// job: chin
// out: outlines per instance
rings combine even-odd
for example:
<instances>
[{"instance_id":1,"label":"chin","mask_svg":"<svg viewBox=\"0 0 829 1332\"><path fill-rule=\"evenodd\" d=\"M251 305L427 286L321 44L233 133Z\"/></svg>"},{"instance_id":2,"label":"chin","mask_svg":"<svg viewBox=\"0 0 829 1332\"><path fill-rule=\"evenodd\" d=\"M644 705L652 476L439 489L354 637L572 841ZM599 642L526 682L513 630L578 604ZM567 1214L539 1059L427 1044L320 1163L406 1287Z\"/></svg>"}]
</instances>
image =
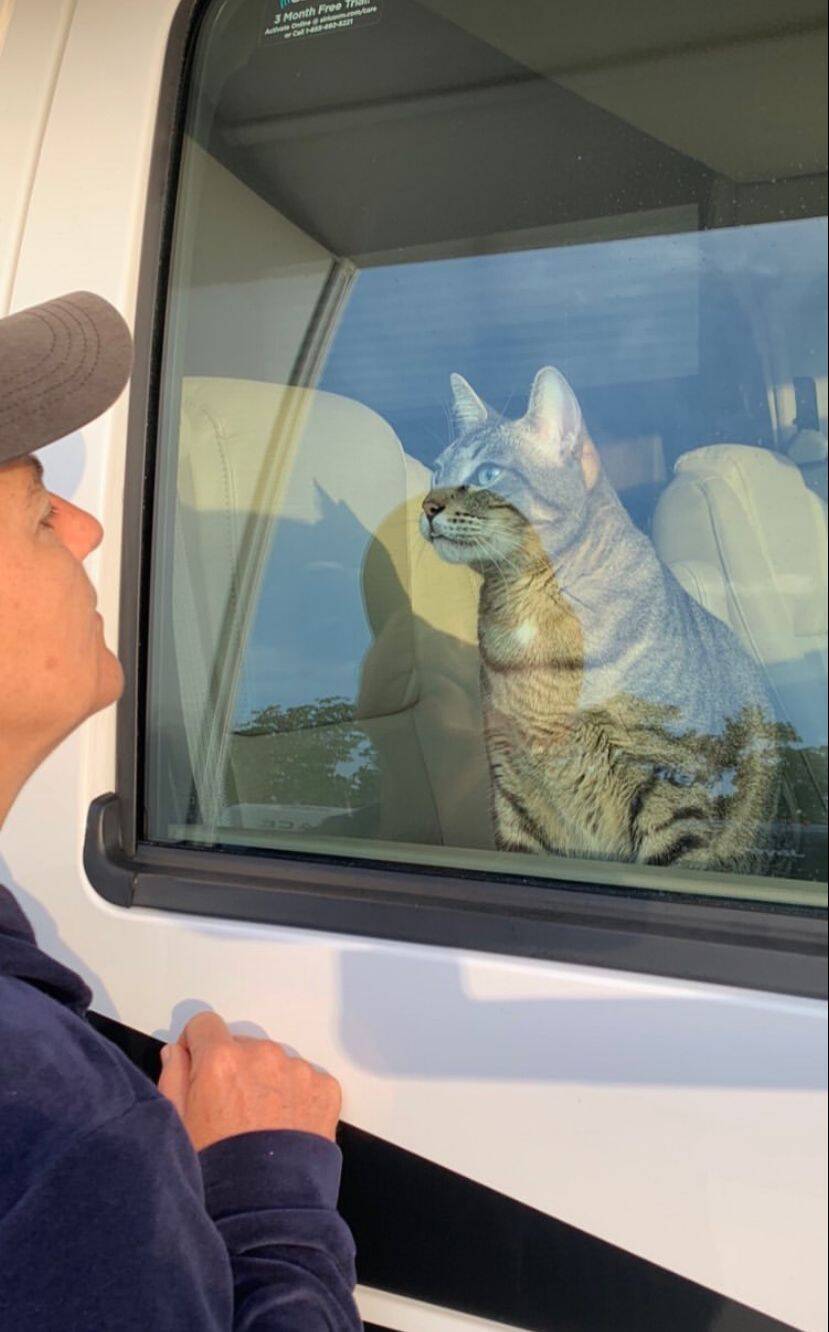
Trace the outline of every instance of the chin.
<instances>
[{"instance_id":1,"label":"chin","mask_svg":"<svg viewBox=\"0 0 829 1332\"><path fill-rule=\"evenodd\" d=\"M95 703L93 711L98 711L118 701L123 693L124 685L124 673L120 661L110 650L105 648L99 672Z\"/></svg>"},{"instance_id":2,"label":"chin","mask_svg":"<svg viewBox=\"0 0 829 1332\"><path fill-rule=\"evenodd\" d=\"M454 564L468 564L475 561L475 547L471 545L462 545L445 537L435 536L431 543L439 557L446 562Z\"/></svg>"}]
</instances>

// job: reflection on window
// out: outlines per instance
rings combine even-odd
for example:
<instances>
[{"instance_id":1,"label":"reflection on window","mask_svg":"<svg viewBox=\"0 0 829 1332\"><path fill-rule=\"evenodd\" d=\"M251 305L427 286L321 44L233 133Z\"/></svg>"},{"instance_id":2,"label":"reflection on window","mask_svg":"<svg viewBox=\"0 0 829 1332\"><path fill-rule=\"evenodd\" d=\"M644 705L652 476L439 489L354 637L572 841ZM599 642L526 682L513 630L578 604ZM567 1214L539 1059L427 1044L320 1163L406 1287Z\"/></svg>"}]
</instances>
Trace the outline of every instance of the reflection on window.
<instances>
[{"instance_id":1,"label":"reflection on window","mask_svg":"<svg viewBox=\"0 0 829 1332\"><path fill-rule=\"evenodd\" d=\"M763 167L756 107L730 105L730 80L721 78L720 119L739 116L727 143L673 112L660 139L656 90L632 114L629 90L540 68L541 33L532 58L467 4L386 3L381 24L274 46L258 34L259 6L235 0L202 28L180 186L163 380L147 745L149 836L158 840L343 854L792 902L816 902L827 859L826 572L826 229L818 168L805 158L816 128L804 93L798 167L781 130ZM678 32L663 31L667 60L682 64ZM473 163L487 155L485 187Z\"/></svg>"}]
</instances>

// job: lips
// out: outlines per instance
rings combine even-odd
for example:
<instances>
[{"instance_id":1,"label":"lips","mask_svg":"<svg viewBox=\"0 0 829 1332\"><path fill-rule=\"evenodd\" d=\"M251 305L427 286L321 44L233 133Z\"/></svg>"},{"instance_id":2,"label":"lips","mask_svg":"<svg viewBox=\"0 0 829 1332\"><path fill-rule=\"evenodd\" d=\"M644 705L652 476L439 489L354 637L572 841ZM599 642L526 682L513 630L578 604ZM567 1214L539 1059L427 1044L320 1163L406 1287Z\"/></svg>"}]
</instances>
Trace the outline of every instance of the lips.
<instances>
[{"instance_id":1,"label":"lips","mask_svg":"<svg viewBox=\"0 0 829 1332\"><path fill-rule=\"evenodd\" d=\"M465 538L457 536L451 536L442 532L432 533L432 540L442 540L454 545L463 546L468 546L476 544L475 538Z\"/></svg>"}]
</instances>

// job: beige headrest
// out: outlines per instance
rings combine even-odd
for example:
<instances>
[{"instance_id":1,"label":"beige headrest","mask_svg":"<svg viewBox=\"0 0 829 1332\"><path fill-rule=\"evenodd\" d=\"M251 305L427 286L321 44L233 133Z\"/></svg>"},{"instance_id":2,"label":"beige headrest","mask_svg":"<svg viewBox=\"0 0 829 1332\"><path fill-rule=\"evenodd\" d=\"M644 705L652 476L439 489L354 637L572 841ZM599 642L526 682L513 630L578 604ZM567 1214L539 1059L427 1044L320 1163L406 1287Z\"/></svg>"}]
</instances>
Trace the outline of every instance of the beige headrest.
<instances>
[{"instance_id":1,"label":"beige headrest","mask_svg":"<svg viewBox=\"0 0 829 1332\"><path fill-rule=\"evenodd\" d=\"M778 640L787 628L797 637L826 633L826 510L820 499L809 491L797 466L782 454L754 446L735 444L716 444L699 448L681 456L675 465L676 477L660 502L655 520L655 539L662 558L671 565L677 560L702 559L720 563L736 598L743 604L756 603L755 609L747 612L749 622L757 629L760 621L769 621L758 653L763 658L774 651L770 639ZM696 492L698 500L682 499L683 492Z\"/></svg>"},{"instance_id":2,"label":"beige headrest","mask_svg":"<svg viewBox=\"0 0 829 1332\"><path fill-rule=\"evenodd\" d=\"M263 513L312 522L321 517L326 496L332 503L345 503L369 534L406 492L406 466L400 442L391 427L371 409L352 400L323 391L233 379L193 377L183 382L180 489L182 502L199 509L241 514Z\"/></svg>"},{"instance_id":3,"label":"beige headrest","mask_svg":"<svg viewBox=\"0 0 829 1332\"><path fill-rule=\"evenodd\" d=\"M800 482L799 472L796 466L781 454L759 447L744 444L723 443L696 448L681 455L674 465L675 474L702 476L716 475L740 486L750 486L756 481L760 482L772 479L778 481L787 474L793 482Z\"/></svg>"}]
</instances>

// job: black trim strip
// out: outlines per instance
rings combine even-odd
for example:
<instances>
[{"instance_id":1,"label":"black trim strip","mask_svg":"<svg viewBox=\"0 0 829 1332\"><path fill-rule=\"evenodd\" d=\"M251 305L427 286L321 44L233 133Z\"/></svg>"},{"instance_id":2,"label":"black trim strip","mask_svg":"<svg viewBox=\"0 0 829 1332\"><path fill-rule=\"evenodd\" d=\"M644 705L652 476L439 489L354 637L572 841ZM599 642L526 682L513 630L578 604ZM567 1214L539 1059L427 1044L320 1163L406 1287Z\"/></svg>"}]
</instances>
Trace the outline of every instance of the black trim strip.
<instances>
[{"instance_id":1,"label":"black trim strip","mask_svg":"<svg viewBox=\"0 0 829 1332\"><path fill-rule=\"evenodd\" d=\"M118 906L138 906L267 923L539 958L814 997L826 997L826 921L814 912L784 911L666 894L626 892L577 883L547 884L493 875L484 878L358 861L314 860L300 856L247 854L141 845L133 858L121 850L120 803L109 795L93 802L89 814L83 859L87 876L104 898Z\"/></svg>"},{"instance_id":2,"label":"black trim strip","mask_svg":"<svg viewBox=\"0 0 829 1332\"><path fill-rule=\"evenodd\" d=\"M155 492L155 460L163 338L171 257L177 183L181 161L189 79L201 19L214 0L181 0L172 18L159 89L159 101L152 147L142 242L133 340L135 352L130 382L122 532L119 610L119 658L124 669L125 685L117 708L116 783L124 814L125 850L134 851L139 821L143 821L142 774L138 737L143 730L147 649L149 636L150 558Z\"/></svg>"},{"instance_id":3,"label":"black trim strip","mask_svg":"<svg viewBox=\"0 0 829 1332\"><path fill-rule=\"evenodd\" d=\"M136 358L130 393L121 571L119 656L125 668L126 686L118 711L116 796L103 796L90 807L84 862L91 885L110 902L330 931L580 963L815 997L826 997L827 924L825 911L640 891L492 874L480 878L454 871L425 872L412 867L281 854L259 855L143 845L144 801L139 738L143 732L159 372L176 191L189 77L200 21L212 0L183 0L173 17L163 71L148 190L135 323Z\"/></svg>"},{"instance_id":4,"label":"black trim strip","mask_svg":"<svg viewBox=\"0 0 829 1332\"><path fill-rule=\"evenodd\" d=\"M342 1123L338 1136L344 1160L340 1208L357 1242L359 1280L364 1285L535 1332L706 1332L794 1332L792 1327L364 1131ZM161 1042L103 1016L90 1013L89 1021L155 1081L160 1070L158 1055Z\"/></svg>"}]
</instances>

